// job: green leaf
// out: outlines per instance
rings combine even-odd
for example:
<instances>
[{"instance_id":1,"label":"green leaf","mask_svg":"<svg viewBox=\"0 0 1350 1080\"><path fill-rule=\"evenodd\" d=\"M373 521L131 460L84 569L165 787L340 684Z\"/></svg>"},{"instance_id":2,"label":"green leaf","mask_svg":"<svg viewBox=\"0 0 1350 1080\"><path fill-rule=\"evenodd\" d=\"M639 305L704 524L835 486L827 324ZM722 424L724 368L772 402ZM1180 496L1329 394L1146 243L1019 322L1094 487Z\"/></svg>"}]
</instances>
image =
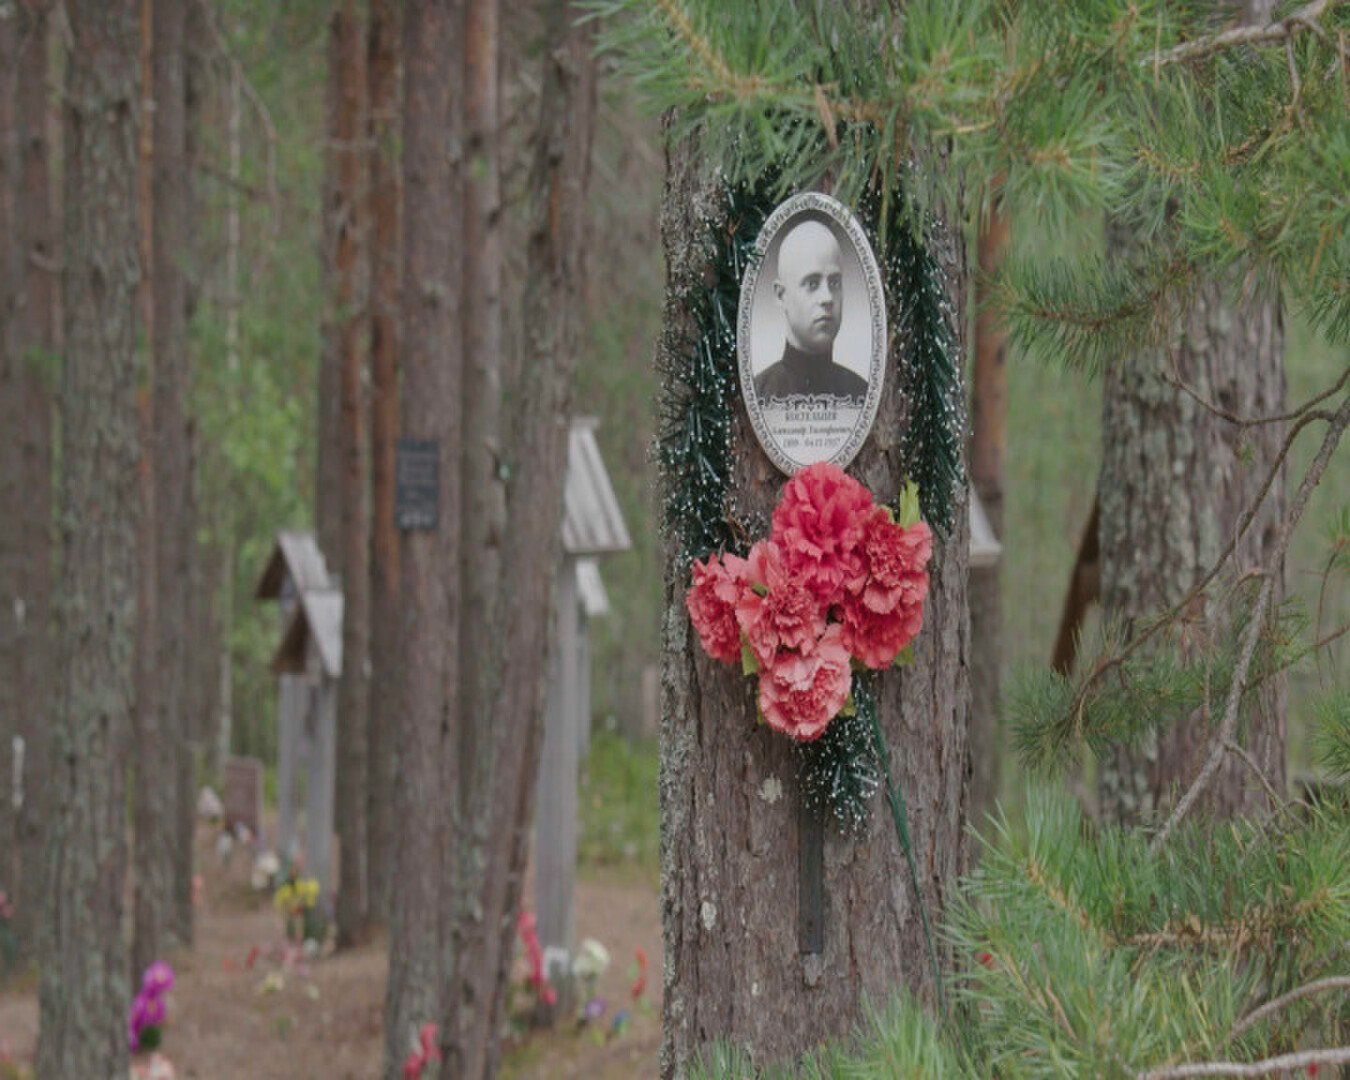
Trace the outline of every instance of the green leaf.
<instances>
[{"instance_id":1,"label":"green leaf","mask_svg":"<svg viewBox=\"0 0 1350 1080\"><path fill-rule=\"evenodd\" d=\"M918 523L921 519L918 484L912 480L907 480L903 486L900 494L899 505L899 510L896 521L903 528L908 528Z\"/></svg>"},{"instance_id":2,"label":"green leaf","mask_svg":"<svg viewBox=\"0 0 1350 1080\"><path fill-rule=\"evenodd\" d=\"M912 641L904 647L897 655L893 663L893 667L900 668L910 666L914 663L915 657Z\"/></svg>"},{"instance_id":3,"label":"green leaf","mask_svg":"<svg viewBox=\"0 0 1350 1080\"><path fill-rule=\"evenodd\" d=\"M741 653L742 673L747 676L756 674L760 670L760 666L756 657L748 642L742 634L741 647Z\"/></svg>"},{"instance_id":4,"label":"green leaf","mask_svg":"<svg viewBox=\"0 0 1350 1080\"><path fill-rule=\"evenodd\" d=\"M854 697L851 692L837 715L839 717L844 717L855 716L857 713L857 707Z\"/></svg>"}]
</instances>

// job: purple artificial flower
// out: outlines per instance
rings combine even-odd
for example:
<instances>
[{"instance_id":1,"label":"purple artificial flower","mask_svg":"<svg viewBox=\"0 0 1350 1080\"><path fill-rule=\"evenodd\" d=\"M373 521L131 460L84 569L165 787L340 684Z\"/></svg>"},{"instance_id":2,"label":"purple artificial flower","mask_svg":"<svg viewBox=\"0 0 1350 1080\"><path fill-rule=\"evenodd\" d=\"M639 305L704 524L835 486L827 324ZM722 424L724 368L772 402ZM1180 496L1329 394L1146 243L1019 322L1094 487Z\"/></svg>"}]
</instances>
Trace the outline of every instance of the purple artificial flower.
<instances>
[{"instance_id":1,"label":"purple artificial flower","mask_svg":"<svg viewBox=\"0 0 1350 1080\"><path fill-rule=\"evenodd\" d=\"M607 1008L607 1003L604 998L596 996L592 998L585 1004L583 1012L584 1017L587 1022L593 1022L601 1018L604 1014Z\"/></svg>"},{"instance_id":2,"label":"purple artificial flower","mask_svg":"<svg viewBox=\"0 0 1350 1080\"><path fill-rule=\"evenodd\" d=\"M172 968L166 961L155 961L146 970L143 977L142 989L156 997L173 988L175 981L175 976Z\"/></svg>"},{"instance_id":3,"label":"purple artificial flower","mask_svg":"<svg viewBox=\"0 0 1350 1080\"><path fill-rule=\"evenodd\" d=\"M166 1017L166 1005L164 999L158 996L153 996L147 999L145 1007L145 1027L162 1026Z\"/></svg>"}]
</instances>

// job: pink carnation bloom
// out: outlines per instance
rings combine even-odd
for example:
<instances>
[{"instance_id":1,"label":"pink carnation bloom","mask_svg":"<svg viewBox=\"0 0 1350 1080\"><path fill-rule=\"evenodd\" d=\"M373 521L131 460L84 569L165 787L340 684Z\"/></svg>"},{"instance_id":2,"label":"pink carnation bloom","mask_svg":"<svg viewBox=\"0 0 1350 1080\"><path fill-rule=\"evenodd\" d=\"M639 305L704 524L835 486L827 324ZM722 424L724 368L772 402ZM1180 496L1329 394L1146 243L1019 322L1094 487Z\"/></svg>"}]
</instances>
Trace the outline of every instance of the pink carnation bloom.
<instances>
[{"instance_id":1,"label":"pink carnation bloom","mask_svg":"<svg viewBox=\"0 0 1350 1080\"><path fill-rule=\"evenodd\" d=\"M927 523L920 521L905 529L891 521L884 511L879 509L868 522L862 546L865 557L866 575L861 581L861 603L871 611L880 614L890 613L899 604L917 599L921 604L927 590L926 567L932 554L932 533Z\"/></svg>"},{"instance_id":2,"label":"pink carnation bloom","mask_svg":"<svg viewBox=\"0 0 1350 1080\"><path fill-rule=\"evenodd\" d=\"M693 562L692 584L686 596L686 606L693 624L707 653L714 658L729 663L737 663L741 657L740 631L737 623L735 605L745 585L746 561L732 554L709 555L705 563Z\"/></svg>"},{"instance_id":3,"label":"pink carnation bloom","mask_svg":"<svg viewBox=\"0 0 1350 1080\"><path fill-rule=\"evenodd\" d=\"M759 704L765 719L771 727L799 741L811 741L821 736L846 702L851 686L850 657L842 639L842 626L832 623L810 649L799 653L781 652L773 665L761 671L759 685Z\"/></svg>"},{"instance_id":4,"label":"pink carnation bloom","mask_svg":"<svg viewBox=\"0 0 1350 1080\"><path fill-rule=\"evenodd\" d=\"M856 581L843 608L844 641L850 652L869 668L883 669L891 665L899 653L918 633L922 626L923 608L929 582L926 567L931 556L932 536L927 523L919 522L906 529L891 522L884 512L879 511L869 522L863 543L865 571Z\"/></svg>"},{"instance_id":5,"label":"pink carnation bloom","mask_svg":"<svg viewBox=\"0 0 1350 1080\"><path fill-rule=\"evenodd\" d=\"M806 588L802 578L790 572L779 547L770 540L760 540L751 550L745 571L747 588L743 588L735 609L738 624L761 667L766 668L774 664L780 649L801 650L815 642L825 630L825 611L814 595Z\"/></svg>"},{"instance_id":6,"label":"pink carnation bloom","mask_svg":"<svg viewBox=\"0 0 1350 1080\"><path fill-rule=\"evenodd\" d=\"M172 968L166 961L158 960L148 966L143 975L143 989L152 994L158 994L168 991L174 986L175 976Z\"/></svg>"},{"instance_id":7,"label":"pink carnation bloom","mask_svg":"<svg viewBox=\"0 0 1350 1080\"><path fill-rule=\"evenodd\" d=\"M842 587L856 578L862 569L860 546L867 521L874 510L872 496L864 486L830 463L818 463L801 470L788 482L772 517L772 538L782 547L790 569L804 577L806 586L826 605L839 601Z\"/></svg>"}]
</instances>

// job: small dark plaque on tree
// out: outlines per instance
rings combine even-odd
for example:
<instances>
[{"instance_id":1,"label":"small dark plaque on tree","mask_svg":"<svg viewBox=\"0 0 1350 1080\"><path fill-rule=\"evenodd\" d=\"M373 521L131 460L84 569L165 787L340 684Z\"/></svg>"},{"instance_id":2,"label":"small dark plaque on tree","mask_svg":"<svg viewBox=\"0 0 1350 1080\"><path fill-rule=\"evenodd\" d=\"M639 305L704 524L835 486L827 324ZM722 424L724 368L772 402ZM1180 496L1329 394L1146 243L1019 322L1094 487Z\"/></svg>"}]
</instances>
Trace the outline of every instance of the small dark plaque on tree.
<instances>
[{"instance_id":1,"label":"small dark plaque on tree","mask_svg":"<svg viewBox=\"0 0 1350 1080\"><path fill-rule=\"evenodd\" d=\"M438 526L439 494L439 441L402 438L397 441L396 456L396 491L395 520L397 528L404 531L421 530L433 530Z\"/></svg>"}]
</instances>

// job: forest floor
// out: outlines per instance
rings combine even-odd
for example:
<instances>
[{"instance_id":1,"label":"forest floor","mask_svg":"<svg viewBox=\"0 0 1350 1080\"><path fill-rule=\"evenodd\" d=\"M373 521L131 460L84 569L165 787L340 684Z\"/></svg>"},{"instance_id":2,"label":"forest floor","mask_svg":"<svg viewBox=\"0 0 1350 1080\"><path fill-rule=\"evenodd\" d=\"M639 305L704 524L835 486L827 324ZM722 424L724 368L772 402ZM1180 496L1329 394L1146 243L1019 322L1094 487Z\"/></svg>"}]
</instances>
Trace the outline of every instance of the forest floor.
<instances>
[{"instance_id":1,"label":"forest floor","mask_svg":"<svg viewBox=\"0 0 1350 1080\"><path fill-rule=\"evenodd\" d=\"M179 1080L374 1080L380 1076L387 955L383 940L307 963L286 962L280 917L265 894L255 893L248 884L248 859L240 852L225 866L215 856L211 836L204 826L199 836L199 864L205 872L194 947L170 957L179 978L170 1000L163 1050L177 1068ZM660 1034L661 942L659 898L652 882L634 874L599 868L578 883L576 914L579 939L591 936L603 942L613 960L596 991L609 1005L601 1021L583 1026L570 1023L544 1031L513 1022L502 1075L510 1080L625 1079L655 1076ZM0 993L0 1076L17 1075L11 1065L31 1065L37 1032L36 988L31 978ZM629 995L637 949L644 949L650 963L644 1000L634 1008ZM614 1033L613 1016L627 1007L631 1020L621 1033ZM523 986L523 963L515 986Z\"/></svg>"}]
</instances>

